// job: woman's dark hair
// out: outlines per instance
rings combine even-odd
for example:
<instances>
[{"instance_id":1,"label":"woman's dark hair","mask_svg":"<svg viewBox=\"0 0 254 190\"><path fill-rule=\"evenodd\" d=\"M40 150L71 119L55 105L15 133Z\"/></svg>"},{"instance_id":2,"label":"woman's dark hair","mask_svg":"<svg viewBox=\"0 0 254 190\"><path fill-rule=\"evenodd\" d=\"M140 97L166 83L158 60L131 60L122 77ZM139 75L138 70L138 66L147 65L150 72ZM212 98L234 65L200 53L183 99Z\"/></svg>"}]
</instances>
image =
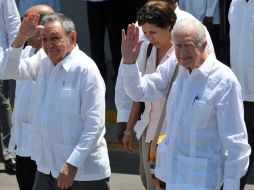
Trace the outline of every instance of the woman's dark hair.
<instances>
[{"instance_id":1,"label":"woman's dark hair","mask_svg":"<svg viewBox=\"0 0 254 190\"><path fill-rule=\"evenodd\" d=\"M176 16L170 5L164 1L149 1L140 9L137 15L138 26L139 25L140 26L146 23L152 24L157 26L161 28L170 28L170 30L172 29L176 21Z\"/></svg>"}]
</instances>

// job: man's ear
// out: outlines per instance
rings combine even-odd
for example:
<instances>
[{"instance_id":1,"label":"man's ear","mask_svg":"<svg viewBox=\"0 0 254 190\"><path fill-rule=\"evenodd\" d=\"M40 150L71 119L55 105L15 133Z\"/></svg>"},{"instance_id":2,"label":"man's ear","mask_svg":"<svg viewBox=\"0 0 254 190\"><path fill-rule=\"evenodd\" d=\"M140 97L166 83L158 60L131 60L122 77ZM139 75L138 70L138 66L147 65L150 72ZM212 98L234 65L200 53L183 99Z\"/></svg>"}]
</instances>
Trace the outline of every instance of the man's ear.
<instances>
[{"instance_id":1,"label":"man's ear","mask_svg":"<svg viewBox=\"0 0 254 190\"><path fill-rule=\"evenodd\" d=\"M76 42L77 36L77 32L75 31L71 31L69 34L70 39L72 44L75 44Z\"/></svg>"},{"instance_id":2,"label":"man's ear","mask_svg":"<svg viewBox=\"0 0 254 190\"><path fill-rule=\"evenodd\" d=\"M207 41L204 41L202 45L202 52L205 51L205 50L207 46Z\"/></svg>"}]
</instances>

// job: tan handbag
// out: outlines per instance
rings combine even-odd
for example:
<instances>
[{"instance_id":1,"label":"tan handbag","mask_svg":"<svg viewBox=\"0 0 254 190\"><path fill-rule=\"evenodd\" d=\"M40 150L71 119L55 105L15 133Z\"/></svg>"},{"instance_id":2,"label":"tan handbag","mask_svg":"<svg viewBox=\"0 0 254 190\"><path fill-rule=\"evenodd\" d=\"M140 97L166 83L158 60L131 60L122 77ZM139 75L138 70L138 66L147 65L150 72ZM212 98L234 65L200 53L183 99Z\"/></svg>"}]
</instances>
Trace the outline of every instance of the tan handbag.
<instances>
[{"instance_id":1,"label":"tan handbag","mask_svg":"<svg viewBox=\"0 0 254 190\"><path fill-rule=\"evenodd\" d=\"M164 182L160 180L155 177L156 158L156 150L158 145L166 136L166 134L160 134L163 123L165 118L167 101L168 99L169 93L171 89L173 83L178 73L179 68L179 64L177 64L173 74L172 78L170 82L166 100L163 106L163 108L161 114L155 134L154 139L155 140L151 140L150 143L148 153L148 161L150 164L150 170L151 174L154 184L161 187L161 188L165 188L165 182ZM157 143L154 143L155 142Z\"/></svg>"}]
</instances>

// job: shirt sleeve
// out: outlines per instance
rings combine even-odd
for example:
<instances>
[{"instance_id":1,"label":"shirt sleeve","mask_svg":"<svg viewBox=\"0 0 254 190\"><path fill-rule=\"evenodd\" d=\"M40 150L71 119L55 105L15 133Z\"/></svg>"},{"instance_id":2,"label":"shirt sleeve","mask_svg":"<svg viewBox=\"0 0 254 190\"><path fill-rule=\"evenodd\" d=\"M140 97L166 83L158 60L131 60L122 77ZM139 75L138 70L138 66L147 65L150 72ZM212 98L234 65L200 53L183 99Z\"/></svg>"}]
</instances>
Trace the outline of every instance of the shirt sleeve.
<instances>
[{"instance_id":1,"label":"shirt sleeve","mask_svg":"<svg viewBox=\"0 0 254 190\"><path fill-rule=\"evenodd\" d=\"M26 59L21 58L22 51L23 49L22 47L18 48L14 48L10 47L5 50L3 60L0 61L0 78L3 79L27 80L36 80L38 65L40 59L42 54L41 50L36 54L33 56Z\"/></svg>"},{"instance_id":2,"label":"shirt sleeve","mask_svg":"<svg viewBox=\"0 0 254 190\"><path fill-rule=\"evenodd\" d=\"M217 116L218 117L219 135L220 135L224 150L226 151L225 159L224 172L224 190L239 190L240 186L240 179L246 172L248 168L249 162L249 157L251 150L247 138L247 132L244 120L243 111L243 101L241 95L241 90L240 85L236 83L231 83L233 84L227 89L225 94L217 108L218 109Z\"/></svg>"},{"instance_id":3,"label":"shirt sleeve","mask_svg":"<svg viewBox=\"0 0 254 190\"><path fill-rule=\"evenodd\" d=\"M169 83L173 75L174 70L177 62L176 61L175 56L171 56L168 60L167 62L158 66L156 72L151 74L148 74L142 77L137 66L137 64L129 65L125 64L123 65L124 71L124 75L123 73L124 79L124 86L127 93L134 101L157 101L166 96L169 85Z\"/></svg>"},{"instance_id":4,"label":"shirt sleeve","mask_svg":"<svg viewBox=\"0 0 254 190\"><path fill-rule=\"evenodd\" d=\"M216 8L220 7L217 5L219 4L219 0L207 0L207 5L205 15L207 17L213 17L215 15L216 9Z\"/></svg>"},{"instance_id":5,"label":"shirt sleeve","mask_svg":"<svg viewBox=\"0 0 254 190\"><path fill-rule=\"evenodd\" d=\"M115 103L117 111L117 122L127 122L130 112L131 106L131 102L132 102L128 95L126 94L123 83L123 65L122 61L121 61L118 72L115 88Z\"/></svg>"},{"instance_id":6,"label":"shirt sleeve","mask_svg":"<svg viewBox=\"0 0 254 190\"><path fill-rule=\"evenodd\" d=\"M81 166L89 156L96 146L101 146L104 136L105 132L105 92L106 90L104 82L99 72L98 68L94 66L89 68L83 75L80 86L81 102L81 115L83 123L83 130L80 136L77 144L74 150L71 154L67 160L67 162L77 167Z\"/></svg>"},{"instance_id":7,"label":"shirt sleeve","mask_svg":"<svg viewBox=\"0 0 254 190\"><path fill-rule=\"evenodd\" d=\"M2 9L5 23L4 25L6 32L8 36L8 45L12 45L11 44L14 40L15 39L19 29L20 23L21 23L19 14L17 8L15 0L7 0L2 2L4 7Z\"/></svg>"}]
</instances>

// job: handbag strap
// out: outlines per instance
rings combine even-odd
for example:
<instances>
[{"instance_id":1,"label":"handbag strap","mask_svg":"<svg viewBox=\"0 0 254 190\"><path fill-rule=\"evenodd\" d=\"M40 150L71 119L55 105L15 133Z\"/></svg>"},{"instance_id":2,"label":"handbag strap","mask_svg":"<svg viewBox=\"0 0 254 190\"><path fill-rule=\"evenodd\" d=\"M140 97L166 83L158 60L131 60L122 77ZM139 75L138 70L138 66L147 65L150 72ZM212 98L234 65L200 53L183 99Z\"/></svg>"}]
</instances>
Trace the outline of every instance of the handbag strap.
<instances>
[{"instance_id":1,"label":"handbag strap","mask_svg":"<svg viewBox=\"0 0 254 190\"><path fill-rule=\"evenodd\" d=\"M143 76L146 70L147 62L147 61L150 56L152 51L153 45L152 43L149 43L147 49L146 54L146 58L145 62L146 60L145 64L144 71L142 74Z\"/></svg>"},{"instance_id":2,"label":"handbag strap","mask_svg":"<svg viewBox=\"0 0 254 190\"><path fill-rule=\"evenodd\" d=\"M179 70L179 65L177 62L177 64L174 71L172 78L170 82L169 87L166 98L160 117L157 127L154 138L154 143L151 144L151 150L154 152L156 152L157 143L160 133L162 127L166 112L166 107L168 98L172 85L175 80Z\"/></svg>"}]
</instances>

